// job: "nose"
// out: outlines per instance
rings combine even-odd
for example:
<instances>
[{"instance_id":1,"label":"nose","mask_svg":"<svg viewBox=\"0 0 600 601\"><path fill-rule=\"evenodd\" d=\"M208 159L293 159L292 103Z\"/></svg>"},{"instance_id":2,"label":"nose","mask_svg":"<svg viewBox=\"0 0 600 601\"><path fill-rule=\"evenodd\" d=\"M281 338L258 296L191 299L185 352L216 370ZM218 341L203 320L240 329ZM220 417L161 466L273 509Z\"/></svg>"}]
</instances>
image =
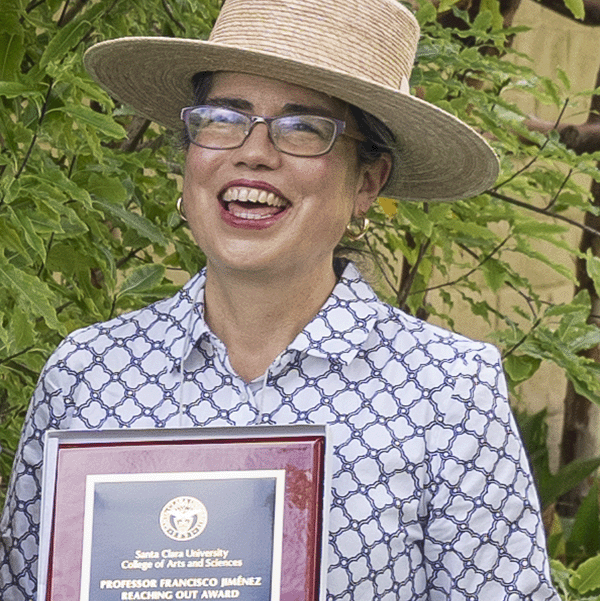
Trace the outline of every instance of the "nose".
<instances>
[{"instance_id":1,"label":"nose","mask_svg":"<svg viewBox=\"0 0 600 601\"><path fill-rule=\"evenodd\" d=\"M269 130L266 122L262 121L255 121L251 126L249 133L241 147L234 149L236 162L242 163L254 169L260 168L275 169L279 164L281 160L281 154L275 147L270 137Z\"/></svg>"}]
</instances>

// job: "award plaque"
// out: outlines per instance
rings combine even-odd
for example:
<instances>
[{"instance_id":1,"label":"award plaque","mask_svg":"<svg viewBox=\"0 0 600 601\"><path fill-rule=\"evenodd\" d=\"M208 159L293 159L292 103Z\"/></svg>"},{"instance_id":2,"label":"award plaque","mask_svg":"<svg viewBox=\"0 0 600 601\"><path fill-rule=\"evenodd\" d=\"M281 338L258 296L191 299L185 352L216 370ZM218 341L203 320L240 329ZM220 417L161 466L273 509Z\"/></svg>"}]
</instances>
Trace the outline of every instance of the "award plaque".
<instances>
[{"instance_id":1,"label":"award plaque","mask_svg":"<svg viewBox=\"0 0 600 601\"><path fill-rule=\"evenodd\" d=\"M251 426L247 427L168 430L48 431L45 445L38 581L38 601L111 601L235 599L242 601L323 601L325 582L326 514L329 507L326 428L322 426Z\"/></svg>"}]
</instances>

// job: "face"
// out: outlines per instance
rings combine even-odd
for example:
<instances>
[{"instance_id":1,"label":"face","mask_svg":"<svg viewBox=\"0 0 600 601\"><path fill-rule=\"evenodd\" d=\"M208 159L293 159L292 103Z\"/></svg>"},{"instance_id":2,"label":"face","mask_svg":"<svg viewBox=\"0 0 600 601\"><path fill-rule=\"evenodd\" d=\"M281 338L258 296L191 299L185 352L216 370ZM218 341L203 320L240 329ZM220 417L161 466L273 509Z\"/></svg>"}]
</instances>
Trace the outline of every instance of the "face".
<instances>
[{"instance_id":1,"label":"face","mask_svg":"<svg viewBox=\"0 0 600 601\"><path fill-rule=\"evenodd\" d=\"M194 237L207 256L208 270L259 272L293 277L295 273L331 268L333 251L352 215L364 213L375 198L386 177L389 164L360 166L357 159L356 142L345 136L338 138L330 152L318 157L298 157L281 153L271 143L266 125L258 123L240 148L225 150L204 149L191 144L187 152L183 191L184 210ZM215 74L206 103L229 107L248 114L272 117L296 113L316 114L348 120L345 103L312 90L263 77L228 72Z\"/></svg>"}]
</instances>

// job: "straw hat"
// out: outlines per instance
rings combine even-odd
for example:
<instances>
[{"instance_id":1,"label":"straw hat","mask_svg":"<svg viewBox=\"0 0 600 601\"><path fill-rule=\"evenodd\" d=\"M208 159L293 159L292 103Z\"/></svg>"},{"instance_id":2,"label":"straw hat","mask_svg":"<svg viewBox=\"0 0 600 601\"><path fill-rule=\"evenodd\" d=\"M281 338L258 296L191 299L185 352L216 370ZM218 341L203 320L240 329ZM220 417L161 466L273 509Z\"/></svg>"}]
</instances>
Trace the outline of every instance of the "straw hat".
<instances>
[{"instance_id":1,"label":"straw hat","mask_svg":"<svg viewBox=\"0 0 600 601\"><path fill-rule=\"evenodd\" d=\"M408 200L453 200L473 196L493 185L498 172L497 157L484 139L460 120L432 105L410 95L409 80L419 37L419 28L414 15L396 0L226 0L208 41L157 37L136 37L111 40L94 45L85 54L85 66L93 77L112 95L144 116L170 128L180 128L179 109L192 103L191 78L199 71L235 71L271 77L320 91L354 105L378 117L392 130L398 142L394 172L385 190L385 196Z\"/></svg>"}]
</instances>

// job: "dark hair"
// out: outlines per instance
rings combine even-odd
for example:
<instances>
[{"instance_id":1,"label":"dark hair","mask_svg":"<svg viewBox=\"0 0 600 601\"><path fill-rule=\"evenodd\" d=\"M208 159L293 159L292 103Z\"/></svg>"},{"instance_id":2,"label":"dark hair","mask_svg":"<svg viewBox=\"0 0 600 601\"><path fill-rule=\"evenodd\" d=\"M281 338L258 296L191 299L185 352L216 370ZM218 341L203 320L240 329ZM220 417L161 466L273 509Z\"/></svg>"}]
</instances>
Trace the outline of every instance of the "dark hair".
<instances>
[{"instance_id":1,"label":"dark hair","mask_svg":"<svg viewBox=\"0 0 600 601\"><path fill-rule=\"evenodd\" d=\"M395 137L388 127L380 120L371 114L353 105L348 105L360 133L367 139L358 143L358 159L361 164L368 164L374 162L385 152L394 158L389 149L396 145ZM206 100L212 86L213 71L197 72L192 78L193 100L194 105L202 105ZM186 149L190 142L184 127L183 136L183 144ZM394 167L392 162L392 172Z\"/></svg>"}]
</instances>

